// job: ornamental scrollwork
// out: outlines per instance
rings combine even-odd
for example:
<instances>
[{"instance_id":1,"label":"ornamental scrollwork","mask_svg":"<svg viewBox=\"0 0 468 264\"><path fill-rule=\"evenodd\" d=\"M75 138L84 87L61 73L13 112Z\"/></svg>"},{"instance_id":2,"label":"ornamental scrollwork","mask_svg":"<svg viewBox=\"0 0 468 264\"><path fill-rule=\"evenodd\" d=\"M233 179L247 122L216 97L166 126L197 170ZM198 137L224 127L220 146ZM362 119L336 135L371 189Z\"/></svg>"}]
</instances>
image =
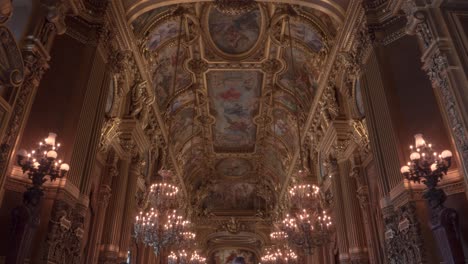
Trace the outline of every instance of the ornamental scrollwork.
<instances>
[{"instance_id":1,"label":"ornamental scrollwork","mask_svg":"<svg viewBox=\"0 0 468 264\"><path fill-rule=\"evenodd\" d=\"M104 123L102 128L101 131L101 135L98 150L101 152L106 152L108 149L111 143L115 140L119 140L119 136L121 132L119 132L119 126L121 122L121 118L110 118Z\"/></svg>"},{"instance_id":2,"label":"ornamental scrollwork","mask_svg":"<svg viewBox=\"0 0 468 264\"><path fill-rule=\"evenodd\" d=\"M80 263L81 254L80 253L81 243L84 232L84 217L79 211L62 201L56 201L53 208L51 220L49 222L49 229L44 252L44 259L50 263L67 263L76 264Z\"/></svg>"},{"instance_id":3,"label":"ornamental scrollwork","mask_svg":"<svg viewBox=\"0 0 468 264\"><path fill-rule=\"evenodd\" d=\"M385 234L385 239L387 250L387 254L388 263L392 264L409 263L419 264L424 262L423 240L420 228L420 224L417 219L416 210L414 203L408 203L398 209L396 213L388 215L384 220L386 229Z\"/></svg>"}]
</instances>

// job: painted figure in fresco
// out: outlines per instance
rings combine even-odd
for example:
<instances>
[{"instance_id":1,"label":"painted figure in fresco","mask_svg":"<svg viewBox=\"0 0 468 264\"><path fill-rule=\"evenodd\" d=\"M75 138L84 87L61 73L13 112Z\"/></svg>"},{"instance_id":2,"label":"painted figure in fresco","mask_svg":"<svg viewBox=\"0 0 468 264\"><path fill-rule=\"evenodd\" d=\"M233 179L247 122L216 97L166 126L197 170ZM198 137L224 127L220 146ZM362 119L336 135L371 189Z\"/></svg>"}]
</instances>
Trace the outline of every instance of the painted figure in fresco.
<instances>
[{"instance_id":1,"label":"painted figure in fresco","mask_svg":"<svg viewBox=\"0 0 468 264\"><path fill-rule=\"evenodd\" d=\"M153 80L156 86L156 94L159 100L160 106L164 105L165 101L172 95L173 83L173 76L176 63L176 47L171 47L163 50L160 54L159 64L154 71L154 75ZM176 87L174 87L176 91L181 88L187 86L190 82L190 76L184 70L182 66L186 56L185 52L182 49L179 54L178 68L177 72L176 83Z\"/></svg>"},{"instance_id":2,"label":"painted figure in fresco","mask_svg":"<svg viewBox=\"0 0 468 264\"><path fill-rule=\"evenodd\" d=\"M316 52L320 51L321 50L323 46L322 41L320 37L314 30L307 26L301 23L300 23L295 22L291 24L291 28L293 37L303 41L307 46Z\"/></svg>"},{"instance_id":3,"label":"painted figure in fresco","mask_svg":"<svg viewBox=\"0 0 468 264\"><path fill-rule=\"evenodd\" d=\"M228 115L234 115L238 117L248 117L248 109L244 109L242 105L238 103L235 103L231 105L227 105L224 109L224 113Z\"/></svg>"},{"instance_id":4,"label":"painted figure in fresco","mask_svg":"<svg viewBox=\"0 0 468 264\"><path fill-rule=\"evenodd\" d=\"M259 21L260 14L258 10L253 11L239 16L227 17L217 11L214 10L210 17L210 32L216 45L225 52L233 54L241 53L247 51L256 41L258 37L260 28Z\"/></svg>"},{"instance_id":5,"label":"painted figure in fresco","mask_svg":"<svg viewBox=\"0 0 468 264\"><path fill-rule=\"evenodd\" d=\"M150 51L155 49L164 41L174 37L177 36L178 32L178 26L176 22L175 21L171 21L169 22L157 27L154 31L150 34L148 44L148 48Z\"/></svg>"},{"instance_id":6,"label":"painted figure in fresco","mask_svg":"<svg viewBox=\"0 0 468 264\"><path fill-rule=\"evenodd\" d=\"M221 93L219 93L219 97L224 101L228 101L228 102L232 101L236 101L240 99L241 95L241 94L236 88L232 87L229 88L229 89Z\"/></svg>"},{"instance_id":7,"label":"painted figure in fresco","mask_svg":"<svg viewBox=\"0 0 468 264\"><path fill-rule=\"evenodd\" d=\"M228 115L226 115L224 116L228 124L229 125L223 129L230 131L239 134L237 133L244 134L244 136L249 137L249 129L251 128L252 124L246 120L240 119L235 120L231 119Z\"/></svg>"}]
</instances>

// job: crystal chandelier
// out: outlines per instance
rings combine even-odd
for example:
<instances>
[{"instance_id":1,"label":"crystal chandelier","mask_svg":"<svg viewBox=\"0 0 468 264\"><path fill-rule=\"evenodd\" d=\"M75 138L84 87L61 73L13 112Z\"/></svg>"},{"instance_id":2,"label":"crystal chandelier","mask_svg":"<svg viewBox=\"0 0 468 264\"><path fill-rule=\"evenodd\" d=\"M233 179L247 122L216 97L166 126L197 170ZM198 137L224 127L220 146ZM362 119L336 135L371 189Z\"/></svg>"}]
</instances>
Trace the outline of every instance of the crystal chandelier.
<instances>
[{"instance_id":1,"label":"crystal chandelier","mask_svg":"<svg viewBox=\"0 0 468 264\"><path fill-rule=\"evenodd\" d=\"M184 220L182 216L178 215L174 209L171 213L160 213L152 207L145 215L142 210L136 217L136 221L134 227L135 237L146 245L153 247L155 254L158 255L161 250L181 242L184 238L183 234L189 223L188 221Z\"/></svg>"},{"instance_id":2,"label":"crystal chandelier","mask_svg":"<svg viewBox=\"0 0 468 264\"><path fill-rule=\"evenodd\" d=\"M287 240L288 236L285 232L281 231L271 232L270 236L271 240L274 245L266 250L264 254L261 259L261 264L298 264L298 257L296 253L287 245Z\"/></svg>"},{"instance_id":3,"label":"crystal chandelier","mask_svg":"<svg viewBox=\"0 0 468 264\"><path fill-rule=\"evenodd\" d=\"M279 248L271 249L267 249L265 255L261 257L261 264L296 264L299 262L297 261L298 257L297 254L291 249L289 247L285 247L284 249Z\"/></svg>"},{"instance_id":4,"label":"crystal chandelier","mask_svg":"<svg viewBox=\"0 0 468 264\"><path fill-rule=\"evenodd\" d=\"M281 223L281 230L287 234L287 239L291 244L300 248L307 254L312 254L314 248L319 247L328 242L332 226L331 218L322 207L320 203L320 190L316 185L310 184L296 184L289 190L291 204L295 205L290 212Z\"/></svg>"},{"instance_id":5,"label":"crystal chandelier","mask_svg":"<svg viewBox=\"0 0 468 264\"><path fill-rule=\"evenodd\" d=\"M228 15L238 15L249 12L249 11L253 10L256 6L256 2L253 0L214 0L214 5L217 10L222 13Z\"/></svg>"},{"instance_id":6,"label":"crystal chandelier","mask_svg":"<svg viewBox=\"0 0 468 264\"><path fill-rule=\"evenodd\" d=\"M179 250L176 254L173 250L168 257L168 264L206 264L206 258L205 258L201 256L195 251L194 250L191 254L184 250Z\"/></svg>"},{"instance_id":7,"label":"crystal chandelier","mask_svg":"<svg viewBox=\"0 0 468 264\"><path fill-rule=\"evenodd\" d=\"M182 241L184 237L183 234L188 223L181 216L176 214L176 210L174 210L176 203L176 199L179 189L175 186L164 181L172 176L170 170L163 169L158 172L161 176L161 180L151 185L147 194L146 199L147 204L151 207L147 212L141 211L136 217L136 221L134 225L134 232L136 239L153 248L156 254L159 254L160 250L170 246L175 243Z\"/></svg>"}]
</instances>

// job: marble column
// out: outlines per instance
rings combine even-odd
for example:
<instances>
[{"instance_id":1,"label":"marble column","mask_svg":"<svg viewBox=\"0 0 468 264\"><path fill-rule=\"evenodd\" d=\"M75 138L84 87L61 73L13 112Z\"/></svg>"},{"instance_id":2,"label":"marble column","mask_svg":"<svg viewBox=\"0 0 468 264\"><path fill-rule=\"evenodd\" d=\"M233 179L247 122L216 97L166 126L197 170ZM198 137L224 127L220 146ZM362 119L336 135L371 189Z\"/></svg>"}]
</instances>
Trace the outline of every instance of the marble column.
<instances>
[{"instance_id":1,"label":"marble column","mask_svg":"<svg viewBox=\"0 0 468 264\"><path fill-rule=\"evenodd\" d=\"M130 161L128 160L120 160L119 176L114 178L111 187L113 191L112 197L111 197L106 215L105 225L101 242L99 258L99 263L116 263L118 258L121 232L122 230L122 222L124 214L122 208L124 208L126 196L127 184Z\"/></svg>"}]
</instances>

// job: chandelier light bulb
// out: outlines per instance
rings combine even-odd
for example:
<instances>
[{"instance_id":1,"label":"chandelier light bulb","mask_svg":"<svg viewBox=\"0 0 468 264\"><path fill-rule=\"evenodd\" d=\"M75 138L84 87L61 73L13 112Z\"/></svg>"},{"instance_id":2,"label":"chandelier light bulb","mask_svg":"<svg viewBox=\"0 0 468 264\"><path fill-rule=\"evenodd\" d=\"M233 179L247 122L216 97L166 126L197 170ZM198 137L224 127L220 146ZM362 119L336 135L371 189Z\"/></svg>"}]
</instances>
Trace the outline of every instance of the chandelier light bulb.
<instances>
[{"instance_id":1,"label":"chandelier light bulb","mask_svg":"<svg viewBox=\"0 0 468 264\"><path fill-rule=\"evenodd\" d=\"M426 144L422 134L417 134L415 135L414 136L415 140L415 144L416 148L418 148L422 147Z\"/></svg>"},{"instance_id":2,"label":"chandelier light bulb","mask_svg":"<svg viewBox=\"0 0 468 264\"><path fill-rule=\"evenodd\" d=\"M410 158L412 161L419 160L421 157L420 153L416 152L412 152L414 153L411 153Z\"/></svg>"},{"instance_id":3,"label":"chandelier light bulb","mask_svg":"<svg viewBox=\"0 0 468 264\"><path fill-rule=\"evenodd\" d=\"M441 154L441 158L445 159L453 157L452 156L452 152L448 150L444 150Z\"/></svg>"},{"instance_id":4,"label":"chandelier light bulb","mask_svg":"<svg viewBox=\"0 0 468 264\"><path fill-rule=\"evenodd\" d=\"M52 150L48 151L46 155L48 157L46 158L52 159L56 159L58 155L56 151L55 150Z\"/></svg>"},{"instance_id":5,"label":"chandelier light bulb","mask_svg":"<svg viewBox=\"0 0 468 264\"><path fill-rule=\"evenodd\" d=\"M33 163L33 167L34 169L38 169L40 165L40 163L36 161L36 162Z\"/></svg>"},{"instance_id":6,"label":"chandelier light bulb","mask_svg":"<svg viewBox=\"0 0 468 264\"><path fill-rule=\"evenodd\" d=\"M20 149L17 153L17 155L23 158L27 157L28 155L27 151L23 149Z\"/></svg>"},{"instance_id":7,"label":"chandelier light bulb","mask_svg":"<svg viewBox=\"0 0 468 264\"><path fill-rule=\"evenodd\" d=\"M432 172L433 171L436 171L437 169L438 168L436 163L433 163L430 168Z\"/></svg>"},{"instance_id":8,"label":"chandelier light bulb","mask_svg":"<svg viewBox=\"0 0 468 264\"><path fill-rule=\"evenodd\" d=\"M63 171L68 172L70 170L70 166L66 163L62 163L60 166L60 170Z\"/></svg>"}]
</instances>

